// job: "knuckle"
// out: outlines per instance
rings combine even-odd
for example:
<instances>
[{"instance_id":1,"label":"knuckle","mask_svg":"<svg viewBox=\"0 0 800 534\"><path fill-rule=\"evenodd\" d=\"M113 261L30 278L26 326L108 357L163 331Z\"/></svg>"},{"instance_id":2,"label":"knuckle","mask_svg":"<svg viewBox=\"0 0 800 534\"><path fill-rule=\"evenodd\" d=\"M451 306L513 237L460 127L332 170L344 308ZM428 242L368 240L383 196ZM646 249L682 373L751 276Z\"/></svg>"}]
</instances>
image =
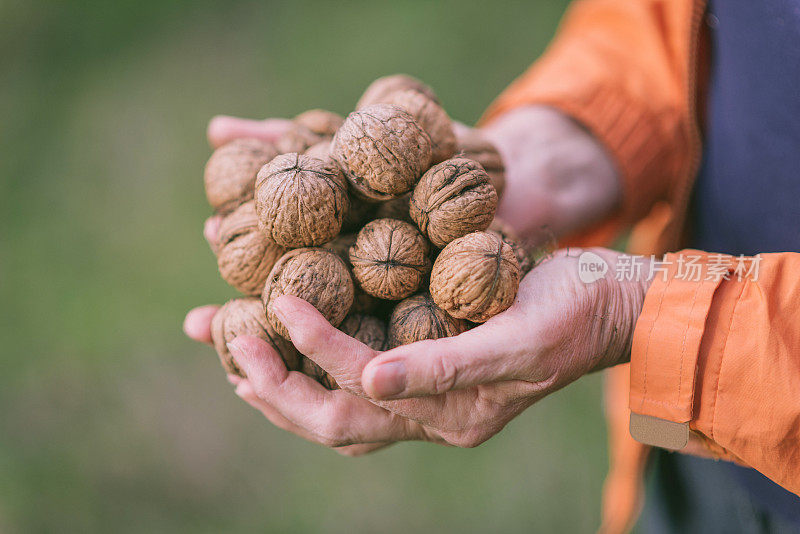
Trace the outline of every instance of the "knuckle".
<instances>
[{"instance_id":1,"label":"knuckle","mask_svg":"<svg viewBox=\"0 0 800 534\"><path fill-rule=\"evenodd\" d=\"M481 430L469 430L456 437L452 442L452 444L460 448L474 448L480 445L490 438L491 435Z\"/></svg>"},{"instance_id":2,"label":"knuckle","mask_svg":"<svg viewBox=\"0 0 800 534\"><path fill-rule=\"evenodd\" d=\"M302 328L296 328L292 333L292 340L298 350L305 354L312 353L316 354L320 348L328 347L332 346L333 339L330 331L323 326L314 324L304 324Z\"/></svg>"},{"instance_id":3,"label":"knuckle","mask_svg":"<svg viewBox=\"0 0 800 534\"><path fill-rule=\"evenodd\" d=\"M248 378L252 387L252 390L256 397L264 401L268 401L270 397L271 390L267 382L263 377L259 375L253 376Z\"/></svg>"},{"instance_id":4,"label":"knuckle","mask_svg":"<svg viewBox=\"0 0 800 534\"><path fill-rule=\"evenodd\" d=\"M432 362L432 388L435 393L442 393L451 390L455 385L457 379L458 371L457 367L447 356L437 355Z\"/></svg>"},{"instance_id":5,"label":"knuckle","mask_svg":"<svg viewBox=\"0 0 800 534\"><path fill-rule=\"evenodd\" d=\"M325 418L320 426L319 432L323 445L334 448L349 445L351 443L347 435L347 426L343 417L337 413L333 412Z\"/></svg>"}]
</instances>

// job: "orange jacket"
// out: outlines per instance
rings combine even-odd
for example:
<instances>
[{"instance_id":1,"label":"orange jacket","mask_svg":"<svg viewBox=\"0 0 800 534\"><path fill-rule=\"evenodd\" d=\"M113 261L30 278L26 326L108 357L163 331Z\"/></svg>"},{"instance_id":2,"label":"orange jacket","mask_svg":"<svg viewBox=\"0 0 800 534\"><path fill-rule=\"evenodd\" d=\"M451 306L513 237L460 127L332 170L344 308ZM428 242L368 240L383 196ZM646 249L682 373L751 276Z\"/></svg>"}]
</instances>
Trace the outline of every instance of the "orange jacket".
<instances>
[{"instance_id":1,"label":"orange jacket","mask_svg":"<svg viewBox=\"0 0 800 534\"><path fill-rule=\"evenodd\" d=\"M664 257L671 272L666 281L658 274L648 292L635 330L630 364L607 371L607 408L610 430L610 470L604 490L603 532L624 532L637 516L641 500L641 479L647 447L631 438L653 445L682 449L688 452L732 460L754 468L794 493L800 494L800 277L800 253L761 254L757 278L681 280L674 276L679 266L675 254ZM628 248L635 254L658 254L679 249L690 226L686 220L688 202L701 155L703 111L709 50L704 22L705 3L700 0L585 0L572 4L555 39L544 56L508 88L487 111L486 121L523 104L544 104L556 107L580 121L602 141L615 159L624 181L624 199L620 210L604 224L573 241L583 244L607 244L612 237L633 226ZM682 251L704 264L718 262L720 257L697 251Z\"/></svg>"}]
</instances>

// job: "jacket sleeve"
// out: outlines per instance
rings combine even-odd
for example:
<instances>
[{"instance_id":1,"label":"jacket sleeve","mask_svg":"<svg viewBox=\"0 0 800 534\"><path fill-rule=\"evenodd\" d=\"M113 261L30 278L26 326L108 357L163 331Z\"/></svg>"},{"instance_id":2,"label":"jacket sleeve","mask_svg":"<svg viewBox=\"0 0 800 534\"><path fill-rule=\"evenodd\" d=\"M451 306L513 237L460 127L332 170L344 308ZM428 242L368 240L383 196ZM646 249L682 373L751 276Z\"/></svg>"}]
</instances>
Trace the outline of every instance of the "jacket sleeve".
<instances>
[{"instance_id":1,"label":"jacket sleeve","mask_svg":"<svg viewBox=\"0 0 800 534\"><path fill-rule=\"evenodd\" d=\"M631 360L630 390L631 430L635 438L653 445L664 445L658 442L683 427L698 437L715 456L736 461L754 468L790 491L800 495L800 305L800 253L763 254L747 259L689 250L665 256L646 296L642 312L635 328ZM646 420L645 431L633 432L636 417Z\"/></svg>"},{"instance_id":2,"label":"jacket sleeve","mask_svg":"<svg viewBox=\"0 0 800 534\"><path fill-rule=\"evenodd\" d=\"M623 206L603 228L620 230L645 216L656 201L666 198L674 177L684 171L690 163L689 120L687 77L689 69L688 46L692 1L668 3L656 0L584 0L573 3L562 22L556 37L543 56L502 93L486 112L482 122L489 122L505 112L524 105L541 104L558 108L581 123L603 143L616 162L623 179ZM581 244L597 244L597 240L589 239ZM610 236L613 232L600 231Z\"/></svg>"}]
</instances>

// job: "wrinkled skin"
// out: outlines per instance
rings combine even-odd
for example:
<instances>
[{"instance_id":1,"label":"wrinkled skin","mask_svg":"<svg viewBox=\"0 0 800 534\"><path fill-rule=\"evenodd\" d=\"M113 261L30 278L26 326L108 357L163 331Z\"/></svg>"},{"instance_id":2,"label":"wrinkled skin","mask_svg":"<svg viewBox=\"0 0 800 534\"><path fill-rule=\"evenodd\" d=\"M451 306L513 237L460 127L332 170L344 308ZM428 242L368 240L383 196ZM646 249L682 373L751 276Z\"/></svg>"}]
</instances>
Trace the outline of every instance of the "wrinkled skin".
<instances>
[{"instance_id":1,"label":"wrinkled skin","mask_svg":"<svg viewBox=\"0 0 800 534\"><path fill-rule=\"evenodd\" d=\"M331 393L303 374L287 371L274 349L259 339L243 336L228 345L238 365L245 371L253 394L290 424L297 434L330 447L409 440L424 440L464 447L476 446L501 430L513 417L538 400L589 372L626 361L635 320L643 300L645 287L638 283L619 283L609 278L588 286L578 279L577 255L565 251L536 268L523 280L518 301L506 312L459 336L413 343L380 354L332 327L312 306L296 298L282 297L274 302L275 312L289 331L296 348L334 377L341 389ZM616 253L601 249L593 250L613 266Z\"/></svg>"},{"instance_id":2,"label":"wrinkled skin","mask_svg":"<svg viewBox=\"0 0 800 534\"><path fill-rule=\"evenodd\" d=\"M512 307L478 327L455 337L416 343L379 353L334 329L306 303L286 296L275 306L299 349L335 377L343 389L331 392L301 374L287 371L273 351L258 340L243 336L231 344L233 354L250 379L232 378L237 394L280 428L349 456L360 455L402 440L424 440L460 446L476 446L501 430L506 423L536 401L592 371L629 360L631 335L648 285L646 281L620 282L608 277L589 285L577 279L578 249L562 250L530 272L521 282L517 300ZM506 193L497 213L523 239L546 224L556 236L578 230L612 213L621 200L619 178L602 146L577 124L556 111L542 107L528 107L511 112L494 122L485 132L504 157L507 171ZM247 134L272 139L285 125L281 120L251 121L220 117L211 122L208 134L212 144ZM215 308L206 306L190 311L183 326L189 336L199 341L209 342L209 324ZM612 274L618 254L609 250L595 249L609 264ZM215 242L213 218L205 227L208 240Z\"/></svg>"}]
</instances>

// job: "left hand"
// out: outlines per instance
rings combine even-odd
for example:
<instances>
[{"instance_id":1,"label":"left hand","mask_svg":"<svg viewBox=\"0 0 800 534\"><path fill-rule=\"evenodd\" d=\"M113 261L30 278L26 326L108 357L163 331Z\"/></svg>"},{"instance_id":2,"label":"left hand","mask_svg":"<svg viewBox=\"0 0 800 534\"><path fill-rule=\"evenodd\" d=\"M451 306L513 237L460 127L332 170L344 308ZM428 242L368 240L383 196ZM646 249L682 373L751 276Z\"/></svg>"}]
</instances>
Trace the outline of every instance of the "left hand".
<instances>
[{"instance_id":1,"label":"left hand","mask_svg":"<svg viewBox=\"0 0 800 534\"><path fill-rule=\"evenodd\" d=\"M393 441L423 440L464 447L474 447L500 431L514 417L540 399L589 372L625 362L629 357L633 329L648 285L646 281L617 281L611 275L587 285L578 278L578 251L560 251L532 271L523 279L515 305L481 325L456 337L413 343L380 354L331 326L309 303L290 296L281 297L271 305L288 330L296 347L334 377L342 389L331 392L301 373L287 371L279 355L266 343L254 337L239 337L229 345L233 356L249 377L237 385L237 393L263 412L273 423L305 438L333 447L377 447ZM210 317L201 318L203 307L187 316L186 329L195 339L205 337ZM612 274L618 254L606 249L592 249L608 263Z\"/></svg>"}]
</instances>

